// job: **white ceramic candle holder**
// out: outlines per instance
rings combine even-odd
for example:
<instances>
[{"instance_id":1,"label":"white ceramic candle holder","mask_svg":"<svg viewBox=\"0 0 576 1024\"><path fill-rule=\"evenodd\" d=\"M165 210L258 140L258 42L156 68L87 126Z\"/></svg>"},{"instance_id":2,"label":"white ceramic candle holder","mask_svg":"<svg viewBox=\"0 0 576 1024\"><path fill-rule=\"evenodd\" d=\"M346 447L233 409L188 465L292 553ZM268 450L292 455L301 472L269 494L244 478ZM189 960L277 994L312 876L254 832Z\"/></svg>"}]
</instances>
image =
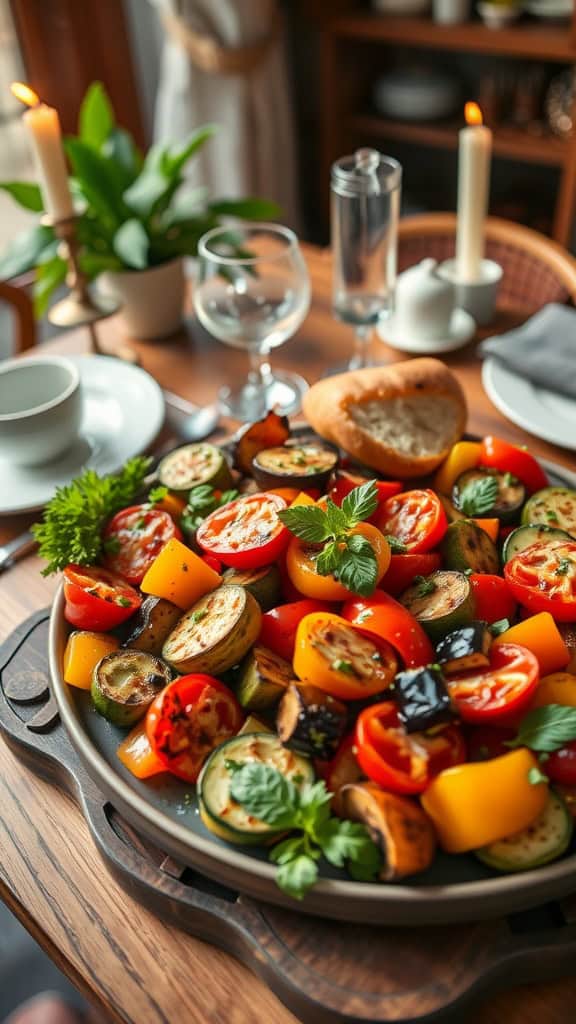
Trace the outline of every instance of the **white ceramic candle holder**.
<instances>
[{"instance_id":1,"label":"white ceramic candle holder","mask_svg":"<svg viewBox=\"0 0 576 1024\"><path fill-rule=\"evenodd\" d=\"M468 312L474 319L479 326L486 326L492 322L495 312L499 284L503 274L503 268L493 260L483 259L480 265L480 276L474 281L464 282L459 279L456 260L445 260L437 269L437 274L452 283L455 288L455 294L456 306Z\"/></svg>"}]
</instances>

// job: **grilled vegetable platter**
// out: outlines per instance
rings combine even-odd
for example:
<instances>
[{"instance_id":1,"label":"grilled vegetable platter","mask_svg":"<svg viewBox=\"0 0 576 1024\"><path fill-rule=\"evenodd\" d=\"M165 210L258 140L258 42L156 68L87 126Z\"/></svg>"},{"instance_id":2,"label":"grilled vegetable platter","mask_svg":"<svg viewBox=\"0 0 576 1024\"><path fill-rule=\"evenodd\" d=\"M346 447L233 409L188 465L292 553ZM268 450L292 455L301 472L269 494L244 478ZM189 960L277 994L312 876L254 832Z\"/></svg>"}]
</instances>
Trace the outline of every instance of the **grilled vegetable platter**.
<instances>
[{"instance_id":1,"label":"grilled vegetable platter","mask_svg":"<svg viewBox=\"0 0 576 1024\"><path fill-rule=\"evenodd\" d=\"M547 474L530 452L493 437L457 443L433 478L410 483L376 478L310 433L271 413L221 448L208 443L182 446L166 455L151 475L149 459L133 459L117 476L101 479L89 471L56 494L36 531L47 572L62 572L62 586L52 624L52 666L57 699L76 745L81 733L92 752L86 758L119 795L128 791L156 835L167 820L171 837L190 835L204 869L211 855L242 879L246 867L273 881L283 896L323 912L313 894L348 879L340 894L394 890L424 899L429 886L481 885L495 897L503 877L534 878L571 853L576 805L576 490Z\"/></svg>"}]
</instances>

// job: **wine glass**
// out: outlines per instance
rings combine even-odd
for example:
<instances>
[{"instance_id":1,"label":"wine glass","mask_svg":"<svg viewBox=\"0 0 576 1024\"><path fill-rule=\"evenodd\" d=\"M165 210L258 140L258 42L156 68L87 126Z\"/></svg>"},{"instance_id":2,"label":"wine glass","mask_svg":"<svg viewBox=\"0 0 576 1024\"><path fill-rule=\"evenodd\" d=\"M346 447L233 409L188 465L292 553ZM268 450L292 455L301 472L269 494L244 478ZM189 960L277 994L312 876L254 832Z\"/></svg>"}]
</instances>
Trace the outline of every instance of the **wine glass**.
<instances>
[{"instance_id":1,"label":"wine glass","mask_svg":"<svg viewBox=\"0 0 576 1024\"><path fill-rule=\"evenodd\" d=\"M334 162L331 175L331 217L333 264L333 306L336 317L355 327L355 349L347 368L355 369L369 365L368 348L373 326L392 312L396 275L397 235L400 200L402 169L397 161L373 149L365 148Z\"/></svg>"},{"instance_id":2,"label":"wine glass","mask_svg":"<svg viewBox=\"0 0 576 1024\"><path fill-rule=\"evenodd\" d=\"M228 345L247 350L251 368L246 381L239 389L224 388L218 393L222 411L238 420L247 421L261 418L269 408L285 414L298 410L308 383L299 375L285 371L271 371L268 353L289 339L303 322L310 306L310 284L307 269L295 233L280 224L245 222L237 226L223 226L210 230L201 238L198 246L199 266L198 282L194 290L194 304L199 320L209 333Z\"/></svg>"}]
</instances>

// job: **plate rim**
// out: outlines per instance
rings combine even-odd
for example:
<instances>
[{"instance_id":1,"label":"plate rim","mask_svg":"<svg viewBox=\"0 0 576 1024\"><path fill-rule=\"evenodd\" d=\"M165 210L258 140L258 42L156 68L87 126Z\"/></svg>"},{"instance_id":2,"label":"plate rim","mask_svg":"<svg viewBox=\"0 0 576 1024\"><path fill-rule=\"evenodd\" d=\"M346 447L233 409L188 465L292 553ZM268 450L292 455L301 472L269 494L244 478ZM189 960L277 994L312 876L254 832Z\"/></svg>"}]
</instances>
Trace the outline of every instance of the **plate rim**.
<instances>
[{"instance_id":1,"label":"plate rim","mask_svg":"<svg viewBox=\"0 0 576 1024\"><path fill-rule=\"evenodd\" d=\"M576 451L576 441L559 440L559 436L552 431L536 432L533 421L518 412L503 399L494 382L494 373L500 370L511 373L507 368L502 365L496 357L488 356L482 363L482 385L489 399L498 411L516 425L531 435L550 444L554 444L568 451Z\"/></svg>"},{"instance_id":2,"label":"plate rim","mask_svg":"<svg viewBox=\"0 0 576 1024\"><path fill-rule=\"evenodd\" d=\"M478 919L503 915L503 900L510 912L536 905L538 901L561 896L576 888L576 852L557 862L521 873L471 881L427 886L369 883L321 878L302 903L297 905L276 886L274 865L253 859L239 847L218 845L210 838L199 836L161 811L132 789L111 767L84 729L75 708L71 688L64 683L61 668L65 632L63 583L59 584L51 609L49 628L49 663L52 689L64 727L88 773L98 787L128 818L176 856L186 850L186 861L220 882L256 897L301 913L374 924L416 925ZM542 466L576 488L576 473L542 457Z\"/></svg>"}]
</instances>

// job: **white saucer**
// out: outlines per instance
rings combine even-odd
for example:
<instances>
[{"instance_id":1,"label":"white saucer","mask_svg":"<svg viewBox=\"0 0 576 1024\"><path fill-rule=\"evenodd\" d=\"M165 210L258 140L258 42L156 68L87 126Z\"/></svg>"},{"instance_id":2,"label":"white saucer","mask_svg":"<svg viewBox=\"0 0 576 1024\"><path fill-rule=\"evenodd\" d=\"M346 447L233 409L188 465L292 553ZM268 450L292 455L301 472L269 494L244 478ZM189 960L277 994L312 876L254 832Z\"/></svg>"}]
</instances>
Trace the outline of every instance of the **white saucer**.
<instances>
[{"instance_id":1,"label":"white saucer","mask_svg":"<svg viewBox=\"0 0 576 1024\"><path fill-rule=\"evenodd\" d=\"M542 388L518 376L495 358L488 358L483 362L482 375L482 382L487 395L499 411L514 423L538 438L571 450L576 450L576 401L567 397Z\"/></svg>"},{"instance_id":2,"label":"white saucer","mask_svg":"<svg viewBox=\"0 0 576 1024\"><path fill-rule=\"evenodd\" d=\"M414 336L408 337L396 328L394 316L387 320L383 321L377 325L377 332L382 341L394 348L409 353L427 355L432 355L454 351L462 347L473 337L476 330L476 323L470 314L463 309L455 308L452 315L448 337L433 340L420 338Z\"/></svg>"},{"instance_id":3,"label":"white saucer","mask_svg":"<svg viewBox=\"0 0 576 1024\"><path fill-rule=\"evenodd\" d=\"M161 389L154 379L141 368L114 358L98 356L70 356L71 360L79 367L84 405L80 436L74 445L62 456L49 463L33 467L18 467L4 459L0 459L0 515L30 512L42 508L54 493L56 487L67 483L88 467L103 475L117 471L127 459L143 451L152 443L162 426L164 418L164 401Z\"/></svg>"}]
</instances>

